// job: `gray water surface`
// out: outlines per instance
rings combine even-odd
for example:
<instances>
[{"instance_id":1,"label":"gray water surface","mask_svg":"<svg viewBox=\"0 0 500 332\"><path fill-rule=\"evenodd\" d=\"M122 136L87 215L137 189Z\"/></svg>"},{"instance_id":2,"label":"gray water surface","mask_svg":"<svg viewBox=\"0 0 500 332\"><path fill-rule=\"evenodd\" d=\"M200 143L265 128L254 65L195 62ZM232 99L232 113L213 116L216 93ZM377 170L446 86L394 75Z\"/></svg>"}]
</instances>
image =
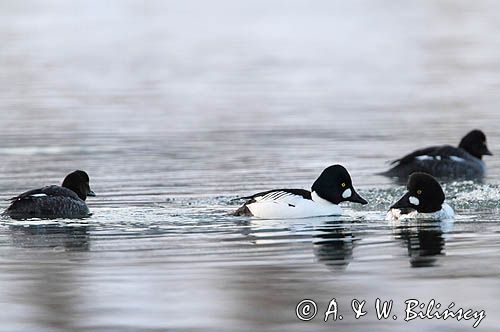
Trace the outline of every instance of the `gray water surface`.
<instances>
[{"instance_id":1,"label":"gray water surface","mask_svg":"<svg viewBox=\"0 0 500 332\"><path fill-rule=\"evenodd\" d=\"M61 182L66 173L78 168L88 171L96 197L87 201L94 215L88 220L15 222L4 218L0 225L0 331L332 331L472 331L473 321L431 320L404 321L404 301L413 298L487 312L477 331L498 331L500 295L500 231L498 209L500 194L500 135L498 131L500 96L500 46L499 3L494 1L252 1L4 1L0 3L0 209L7 207L6 199L30 188ZM445 185L449 202L458 214L454 223L388 224L384 219L387 208L405 189L376 174L388 167L387 161L429 144L455 144L473 127L485 130L493 157L487 157L488 175L483 184L457 183ZM227 215L239 206L232 198L278 187L308 188L323 168L340 162L350 170L356 189L371 202L368 206L345 205L346 216L295 220L255 220ZM310 323L297 320L294 307L305 298L315 300L323 313L332 297L338 299L343 321L323 323L321 311ZM374 311L375 299L394 300L397 320L377 320ZM350 308L351 299L367 300L368 314L356 321Z\"/></svg>"}]
</instances>

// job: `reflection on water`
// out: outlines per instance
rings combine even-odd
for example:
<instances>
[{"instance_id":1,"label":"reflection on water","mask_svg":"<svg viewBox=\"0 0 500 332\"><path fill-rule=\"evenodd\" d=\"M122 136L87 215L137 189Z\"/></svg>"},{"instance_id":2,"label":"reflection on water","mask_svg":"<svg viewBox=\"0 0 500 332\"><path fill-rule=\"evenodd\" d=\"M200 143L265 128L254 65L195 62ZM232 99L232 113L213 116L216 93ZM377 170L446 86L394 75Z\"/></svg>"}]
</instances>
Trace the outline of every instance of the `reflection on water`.
<instances>
[{"instance_id":1,"label":"reflection on water","mask_svg":"<svg viewBox=\"0 0 500 332\"><path fill-rule=\"evenodd\" d=\"M314 252L319 262L320 262L326 265L333 271L340 270L344 270L352 259L355 239L348 226L343 226L342 223L338 224L330 222L315 229L315 233L313 236Z\"/></svg>"},{"instance_id":2,"label":"reflection on water","mask_svg":"<svg viewBox=\"0 0 500 332\"><path fill-rule=\"evenodd\" d=\"M483 183L446 183L447 199L459 216L451 228L431 224L394 226L384 221L385 211L405 189L376 174L388 168L386 162L421 147L456 142L473 127L485 130L492 153L500 151L499 115L500 47L497 3L489 0L426 1L402 2L387 0L326 1L229 1L98 1L94 0L18 2L0 1L0 210L7 206L5 199L31 188L60 183L65 174L76 169L86 169L98 197L87 200L93 215L83 225L20 223L2 219L0 223L0 331L276 331L333 330L360 331L471 331L468 321L379 321L371 314L357 321L351 317L328 325L319 317L308 323L299 322L294 313L296 303L307 297L325 305L334 296L345 309L354 297L371 301L380 296L401 303L408 298L432 299L487 311L480 331L498 331L500 230L498 214L500 157L486 158L488 174ZM363 207L345 204L346 217L296 220L251 220L227 215L237 208L231 198L278 187L308 188L322 169L337 162L348 167L355 185L371 204Z\"/></svg>"},{"instance_id":3,"label":"reflection on water","mask_svg":"<svg viewBox=\"0 0 500 332\"><path fill-rule=\"evenodd\" d=\"M80 273L85 264L85 259L80 253L78 258L79 264L75 264L60 257L65 252L74 252L81 253L89 250L90 246L88 228L84 226L41 225L10 225L4 232L8 237L8 245L13 247L7 260L4 259L4 277L8 278L7 285L17 284L16 291L7 293L2 299L16 304L21 303L27 307L17 314L22 316L31 312L29 325L36 326L58 331L75 330L75 314L81 301L80 294L74 290L81 288ZM17 315L6 315L4 319L8 320ZM52 253L49 257L46 253Z\"/></svg>"},{"instance_id":4,"label":"reflection on water","mask_svg":"<svg viewBox=\"0 0 500 332\"><path fill-rule=\"evenodd\" d=\"M43 248L60 249L68 251L88 251L90 246L89 239L88 226L44 225L22 225L16 224L18 225L9 225L9 234L11 238L13 246L18 246L24 248Z\"/></svg>"},{"instance_id":5,"label":"reflection on water","mask_svg":"<svg viewBox=\"0 0 500 332\"><path fill-rule=\"evenodd\" d=\"M404 245L408 248L408 254L410 258L411 267L430 267L436 265L438 257L443 254L445 242L440 224L432 226L431 225L421 226L400 226L395 228L394 232L396 239L401 240Z\"/></svg>"}]
</instances>

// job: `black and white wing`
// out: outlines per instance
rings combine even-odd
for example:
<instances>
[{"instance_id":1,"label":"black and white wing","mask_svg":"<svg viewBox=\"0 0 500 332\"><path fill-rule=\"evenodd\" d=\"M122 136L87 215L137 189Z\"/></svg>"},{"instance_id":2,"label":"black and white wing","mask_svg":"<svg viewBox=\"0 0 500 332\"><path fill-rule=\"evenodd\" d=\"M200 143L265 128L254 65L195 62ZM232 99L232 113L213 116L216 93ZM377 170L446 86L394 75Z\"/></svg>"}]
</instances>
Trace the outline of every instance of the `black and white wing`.
<instances>
[{"instance_id":1,"label":"black and white wing","mask_svg":"<svg viewBox=\"0 0 500 332\"><path fill-rule=\"evenodd\" d=\"M443 146L436 146L423 149L415 151L399 159L392 161L391 164L404 165L411 163L415 161L423 161L430 160L439 161L445 159L456 161L465 160L469 160L473 157L463 149L447 145Z\"/></svg>"},{"instance_id":2,"label":"black and white wing","mask_svg":"<svg viewBox=\"0 0 500 332\"><path fill-rule=\"evenodd\" d=\"M427 173L439 178L448 179L477 179L484 176L485 168L484 163L467 152L463 149L446 145L447 146L436 146L416 151L392 162L394 166L387 171L379 174L387 176L399 178L404 183L410 175L415 172L422 172Z\"/></svg>"},{"instance_id":3,"label":"black and white wing","mask_svg":"<svg viewBox=\"0 0 500 332\"><path fill-rule=\"evenodd\" d=\"M10 201L15 201L29 199L34 199L44 197L65 197L75 199L80 199L76 193L69 189L55 185L51 185L53 186L48 186L41 188L30 190L10 199Z\"/></svg>"},{"instance_id":4,"label":"black and white wing","mask_svg":"<svg viewBox=\"0 0 500 332\"><path fill-rule=\"evenodd\" d=\"M34 218L50 219L59 218L82 218L90 216L89 210L84 201L79 198L76 193L66 188L54 185L28 191L11 199L11 203L4 213L12 218L21 220L25 219Z\"/></svg>"},{"instance_id":5,"label":"black and white wing","mask_svg":"<svg viewBox=\"0 0 500 332\"><path fill-rule=\"evenodd\" d=\"M241 199L248 199L247 204L255 202L276 202L293 201L298 199L303 200L301 199L306 199L311 200L311 192L307 190L301 189L276 189L255 194L255 195L244 197Z\"/></svg>"},{"instance_id":6,"label":"black and white wing","mask_svg":"<svg viewBox=\"0 0 500 332\"><path fill-rule=\"evenodd\" d=\"M294 207L298 204L305 199L312 200L310 191L302 189L275 189L277 190L272 190L258 193L254 195L250 196L242 197L239 199L247 199L246 203L233 214L239 216L243 215L250 216L252 215L248 207L248 205L256 203L269 203L280 204L287 207Z\"/></svg>"}]
</instances>

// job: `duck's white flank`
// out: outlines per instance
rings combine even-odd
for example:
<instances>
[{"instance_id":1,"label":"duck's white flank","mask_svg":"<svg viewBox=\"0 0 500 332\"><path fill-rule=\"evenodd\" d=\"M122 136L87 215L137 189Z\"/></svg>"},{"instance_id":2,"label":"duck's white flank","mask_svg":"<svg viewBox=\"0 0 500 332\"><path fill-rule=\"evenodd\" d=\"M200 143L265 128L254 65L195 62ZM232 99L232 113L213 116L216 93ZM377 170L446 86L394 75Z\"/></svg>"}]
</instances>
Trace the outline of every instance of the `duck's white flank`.
<instances>
[{"instance_id":1,"label":"duck's white flank","mask_svg":"<svg viewBox=\"0 0 500 332\"><path fill-rule=\"evenodd\" d=\"M280 195L268 195L254 198L256 202L246 205L254 217L266 219L287 219L304 218L321 216L342 215L342 210L339 206L328 201L320 197L313 191L311 195L312 200L307 199L299 195L295 195L290 193L284 193Z\"/></svg>"}]
</instances>

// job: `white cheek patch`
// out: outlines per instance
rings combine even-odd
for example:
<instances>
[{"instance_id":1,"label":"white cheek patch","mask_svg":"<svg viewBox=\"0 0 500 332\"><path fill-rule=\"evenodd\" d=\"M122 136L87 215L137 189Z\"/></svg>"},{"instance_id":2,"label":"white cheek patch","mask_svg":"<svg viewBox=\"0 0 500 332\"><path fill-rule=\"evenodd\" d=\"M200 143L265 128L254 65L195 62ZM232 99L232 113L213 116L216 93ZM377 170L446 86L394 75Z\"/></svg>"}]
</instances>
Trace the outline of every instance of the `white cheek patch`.
<instances>
[{"instance_id":1,"label":"white cheek patch","mask_svg":"<svg viewBox=\"0 0 500 332\"><path fill-rule=\"evenodd\" d=\"M409 202L414 205L418 206L419 204L419 199L413 196L410 196L409 198Z\"/></svg>"},{"instance_id":2,"label":"white cheek patch","mask_svg":"<svg viewBox=\"0 0 500 332\"><path fill-rule=\"evenodd\" d=\"M352 196L352 192L350 188L348 189L347 189L342 193L342 197L345 199L346 199Z\"/></svg>"}]
</instances>

